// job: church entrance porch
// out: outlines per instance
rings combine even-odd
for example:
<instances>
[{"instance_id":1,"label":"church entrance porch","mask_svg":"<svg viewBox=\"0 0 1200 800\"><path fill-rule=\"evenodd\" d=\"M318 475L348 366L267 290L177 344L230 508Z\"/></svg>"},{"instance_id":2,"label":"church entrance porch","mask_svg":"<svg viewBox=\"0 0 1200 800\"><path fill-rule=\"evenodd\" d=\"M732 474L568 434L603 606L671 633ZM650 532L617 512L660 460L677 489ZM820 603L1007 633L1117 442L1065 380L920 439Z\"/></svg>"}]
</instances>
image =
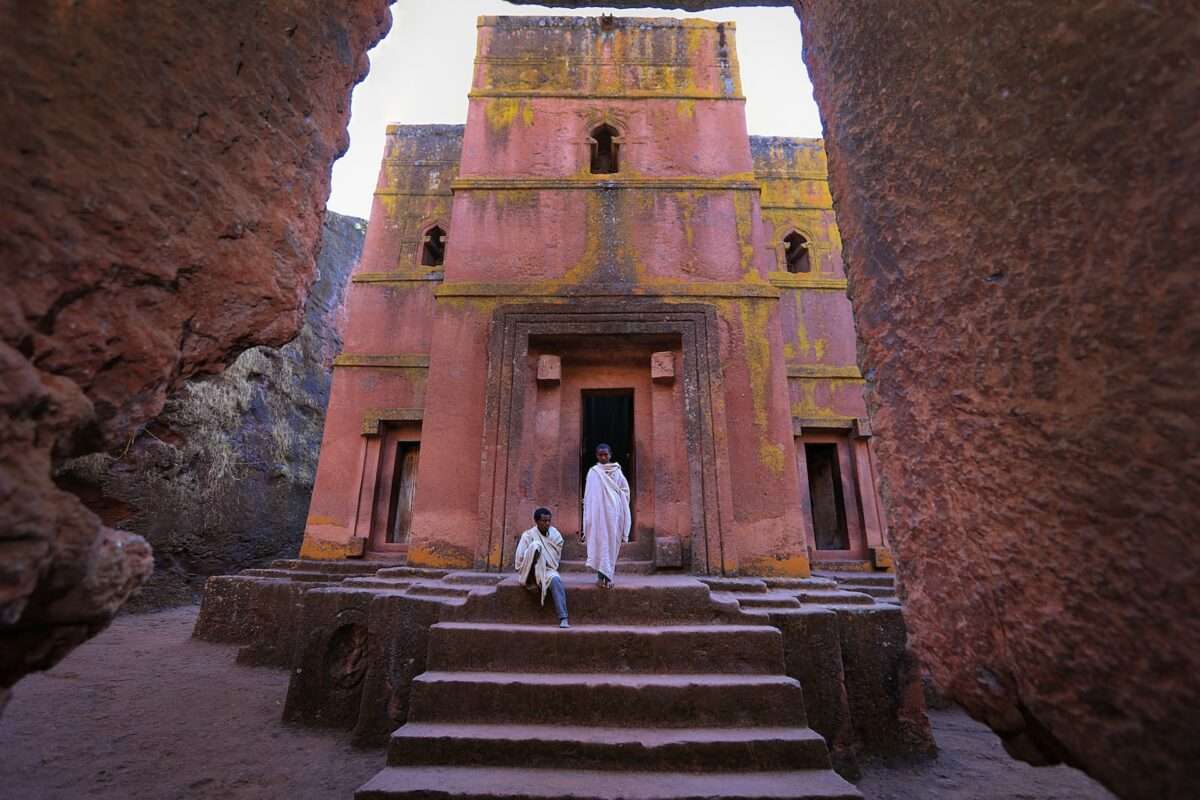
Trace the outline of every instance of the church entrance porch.
<instances>
[{"instance_id":1,"label":"church entrance porch","mask_svg":"<svg viewBox=\"0 0 1200 800\"><path fill-rule=\"evenodd\" d=\"M674 360L682 351L679 335L626 335L599 334L593 335L538 335L530 337L526 360L529 376L524 385L524 423L514 445L522 452L515 490L514 527L521 528L533 507L546 506L554 513L554 525L565 535L564 571L583 570L586 550L582 543L582 507L587 472L595 463L595 449L600 443L609 444L631 487L632 540L622 547L618 573L651 572L655 534L678 537L688 526L684 452L682 396L673 385L656 385L651 376L652 357L657 353Z\"/></svg>"},{"instance_id":2,"label":"church entrance porch","mask_svg":"<svg viewBox=\"0 0 1200 800\"><path fill-rule=\"evenodd\" d=\"M671 537L679 561L668 566L702 572L721 571L723 506L727 501L727 475L715 450L725 445L713 435L714 424L723 421L723 400L713 387L720 374L710 332L716 315L708 308L631 302L619 307L570 308L524 305L497 310L492 326L480 504L487 540L479 566L509 569L515 537L530 525L532 509L542 505L552 509L555 525L566 537L565 561L582 561L585 553L579 543L584 468L594 463L594 438L621 436L622 442L613 443L632 489L633 541L623 549L623 559L639 563L627 572L652 569L656 541ZM719 468L700 470L701 459Z\"/></svg>"}]
</instances>

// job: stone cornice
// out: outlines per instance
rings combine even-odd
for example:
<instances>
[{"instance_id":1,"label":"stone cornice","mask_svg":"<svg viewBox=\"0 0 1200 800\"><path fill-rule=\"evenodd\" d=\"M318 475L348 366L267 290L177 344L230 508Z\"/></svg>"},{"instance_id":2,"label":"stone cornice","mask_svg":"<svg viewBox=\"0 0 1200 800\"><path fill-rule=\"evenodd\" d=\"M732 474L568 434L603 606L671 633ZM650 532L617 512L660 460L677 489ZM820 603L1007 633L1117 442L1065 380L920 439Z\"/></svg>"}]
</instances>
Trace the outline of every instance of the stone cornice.
<instances>
[{"instance_id":1,"label":"stone cornice","mask_svg":"<svg viewBox=\"0 0 1200 800\"><path fill-rule=\"evenodd\" d=\"M843 278L802 277L793 273L774 272L769 275L768 280L772 286L785 289L834 290L845 292L848 286L847 280Z\"/></svg>"},{"instance_id":2,"label":"stone cornice","mask_svg":"<svg viewBox=\"0 0 1200 800\"><path fill-rule=\"evenodd\" d=\"M364 272L353 275L351 279L353 283L376 284L396 284L418 282L439 282L443 280L444 272L439 271L407 271L385 272Z\"/></svg>"},{"instance_id":3,"label":"stone cornice","mask_svg":"<svg viewBox=\"0 0 1200 800\"><path fill-rule=\"evenodd\" d=\"M418 422L423 420L423 408L368 408L364 414L362 428L362 436L375 436L379 435L382 422Z\"/></svg>"},{"instance_id":4,"label":"stone cornice","mask_svg":"<svg viewBox=\"0 0 1200 800\"><path fill-rule=\"evenodd\" d=\"M833 379L863 381L863 377L858 366L854 365L843 366L823 365L788 365L787 370L787 378L812 379Z\"/></svg>"},{"instance_id":5,"label":"stone cornice","mask_svg":"<svg viewBox=\"0 0 1200 800\"><path fill-rule=\"evenodd\" d=\"M567 285L544 283L534 284L453 282L443 284L434 289L435 296L442 298L467 297L562 298L595 297L638 297L741 298L776 299L780 296L778 290L771 286L759 283L659 283L646 285L638 284L575 284Z\"/></svg>"},{"instance_id":6,"label":"stone cornice","mask_svg":"<svg viewBox=\"0 0 1200 800\"><path fill-rule=\"evenodd\" d=\"M761 191L752 174L739 174L717 178L681 177L659 178L603 178L591 176L585 177L550 178L487 178L461 177L451 182L452 191L500 190L529 190L544 189L579 190L612 189L728 191Z\"/></svg>"},{"instance_id":7,"label":"stone cornice","mask_svg":"<svg viewBox=\"0 0 1200 800\"><path fill-rule=\"evenodd\" d=\"M334 367L346 367L388 369L427 369L429 365L429 356L424 354L406 354L402 355L384 354L358 354L344 353L334 358Z\"/></svg>"},{"instance_id":8,"label":"stone cornice","mask_svg":"<svg viewBox=\"0 0 1200 800\"><path fill-rule=\"evenodd\" d=\"M375 191L374 197L397 196L438 197L451 197L453 192L448 190L436 191L405 191L384 189Z\"/></svg>"},{"instance_id":9,"label":"stone cornice","mask_svg":"<svg viewBox=\"0 0 1200 800\"><path fill-rule=\"evenodd\" d=\"M745 103L745 95L723 95L701 92L687 92L656 93L652 90L615 93L573 92L559 89L551 90L511 90L477 89L469 92L468 99L509 98L522 98L620 101L633 100L652 100L675 101L682 100L705 101L729 101Z\"/></svg>"}]
</instances>

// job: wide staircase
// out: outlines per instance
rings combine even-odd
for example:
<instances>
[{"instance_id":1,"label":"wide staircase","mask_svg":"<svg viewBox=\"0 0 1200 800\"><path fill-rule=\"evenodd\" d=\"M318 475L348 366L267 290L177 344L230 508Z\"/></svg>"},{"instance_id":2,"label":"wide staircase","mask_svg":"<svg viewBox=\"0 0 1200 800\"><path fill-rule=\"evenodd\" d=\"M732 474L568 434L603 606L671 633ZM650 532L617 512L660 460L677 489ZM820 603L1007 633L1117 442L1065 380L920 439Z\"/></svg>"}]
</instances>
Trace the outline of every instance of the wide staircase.
<instances>
[{"instance_id":1,"label":"wide staircase","mask_svg":"<svg viewBox=\"0 0 1200 800\"><path fill-rule=\"evenodd\" d=\"M807 726L800 683L785 675L781 633L693 578L619 576L616 588L600 589L586 575L566 575L572 628L560 631L551 612L512 578L452 609L431 630L426 672L413 681L407 723L391 735L387 767L356 792L358 800L409 798L697 798L861 798L855 788L832 771L825 741Z\"/></svg>"}]
</instances>

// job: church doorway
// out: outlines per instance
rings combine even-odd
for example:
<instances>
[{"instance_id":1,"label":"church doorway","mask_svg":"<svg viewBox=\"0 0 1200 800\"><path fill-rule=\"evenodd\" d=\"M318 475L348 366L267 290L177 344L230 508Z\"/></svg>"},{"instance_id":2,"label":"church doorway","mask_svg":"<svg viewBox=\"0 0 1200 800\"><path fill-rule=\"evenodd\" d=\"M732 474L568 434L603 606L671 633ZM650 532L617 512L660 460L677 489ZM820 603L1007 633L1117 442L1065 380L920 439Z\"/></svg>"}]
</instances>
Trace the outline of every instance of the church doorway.
<instances>
[{"instance_id":1,"label":"church doorway","mask_svg":"<svg viewBox=\"0 0 1200 800\"><path fill-rule=\"evenodd\" d=\"M582 516L583 490L586 484L586 474L596 462L595 449L601 443L607 444L612 448L612 459L620 464L623 472L630 485L631 498L637 498L635 480L634 389L621 389L582 390L580 468L580 497L579 502ZM636 538L636 524L631 531L631 540ZM631 503L631 514L636 508L636 503Z\"/></svg>"}]
</instances>

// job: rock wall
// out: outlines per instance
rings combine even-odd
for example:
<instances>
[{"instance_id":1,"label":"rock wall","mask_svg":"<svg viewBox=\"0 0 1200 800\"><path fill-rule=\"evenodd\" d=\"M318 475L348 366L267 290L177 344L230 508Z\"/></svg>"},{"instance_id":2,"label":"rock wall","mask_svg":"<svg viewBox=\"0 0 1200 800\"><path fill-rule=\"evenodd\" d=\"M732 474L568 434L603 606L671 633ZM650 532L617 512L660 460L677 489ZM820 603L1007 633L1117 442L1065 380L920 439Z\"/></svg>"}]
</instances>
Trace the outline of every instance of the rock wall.
<instances>
[{"instance_id":1,"label":"rock wall","mask_svg":"<svg viewBox=\"0 0 1200 800\"><path fill-rule=\"evenodd\" d=\"M891 526L914 644L940 686L1001 734L1010 753L1038 764L1066 759L1129 798L1183 797L1193 792L1191 767L1200 762L1200 551L1195 534L1200 512L1200 324L1196 253L1200 251L1200 14L1194 4L1158 2L879 3L813 0L800 3L806 59L825 122L831 179L845 250Z\"/></svg>"},{"instance_id":2,"label":"rock wall","mask_svg":"<svg viewBox=\"0 0 1200 800\"><path fill-rule=\"evenodd\" d=\"M7 203L0 221L0 257L6 280L0 310L0 695L24 673L50 666L81 641L99 631L151 568L150 547L138 536L110 528L51 480L53 465L65 458L116 446L161 411L169 391L194 375L218 371L248 346L283 344L296 334L314 263L332 161L345 149L350 90L367 72L366 50L384 34L390 21L386 0L284 0L268 3L115 0L101 4L52 0L0 6L0 74L5 75L5 124L0 130L0 189Z\"/></svg>"},{"instance_id":3,"label":"rock wall","mask_svg":"<svg viewBox=\"0 0 1200 800\"><path fill-rule=\"evenodd\" d=\"M162 414L142 429L128 447L71 460L56 472L57 481L80 497L108 525L143 536L153 547L156 569L125 607L136 610L195 601L207 575L236 572L274 558L293 557L299 549L314 479L332 377L332 361L341 348L340 328L350 273L363 251L366 221L326 211L317 274L305 306L304 323L296 339L280 348L258 347L245 351L222 374L187 384L169 398Z\"/></svg>"}]
</instances>

